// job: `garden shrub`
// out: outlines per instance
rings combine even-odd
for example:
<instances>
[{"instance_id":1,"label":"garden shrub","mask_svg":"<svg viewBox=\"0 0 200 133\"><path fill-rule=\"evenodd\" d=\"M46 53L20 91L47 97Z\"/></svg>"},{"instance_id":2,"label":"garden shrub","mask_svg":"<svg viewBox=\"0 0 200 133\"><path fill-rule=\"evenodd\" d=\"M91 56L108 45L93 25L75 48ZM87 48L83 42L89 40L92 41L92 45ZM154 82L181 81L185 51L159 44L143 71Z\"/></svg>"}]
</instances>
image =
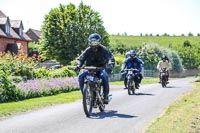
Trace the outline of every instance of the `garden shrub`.
<instances>
[{"instance_id":1,"label":"garden shrub","mask_svg":"<svg viewBox=\"0 0 200 133\"><path fill-rule=\"evenodd\" d=\"M34 77L35 78L45 78L50 77L50 71L45 68L46 67L40 67L42 68L37 68L33 70L34 75L33 73Z\"/></svg>"},{"instance_id":2,"label":"garden shrub","mask_svg":"<svg viewBox=\"0 0 200 133\"><path fill-rule=\"evenodd\" d=\"M5 102L13 101L17 101L21 99L21 94L20 96L21 91L14 85L9 77L9 72L1 67L0 68L0 103Z\"/></svg>"},{"instance_id":3,"label":"garden shrub","mask_svg":"<svg viewBox=\"0 0 200 133\"><path fill-rule=\"evenodd\" d=\"M5 64L3 65L8 66L7 69L10 74L10 75L15 76L23 76L21 77L25 76L29 79L33 78L32 77L32 69L36 68L38 63L38 60L33 59L35 58L27 57L27 56L22 53L24 52L22 52L17 55L12 54L9 52L5 53L0 53L0 63Z\"/></svg>"}]
</instances>

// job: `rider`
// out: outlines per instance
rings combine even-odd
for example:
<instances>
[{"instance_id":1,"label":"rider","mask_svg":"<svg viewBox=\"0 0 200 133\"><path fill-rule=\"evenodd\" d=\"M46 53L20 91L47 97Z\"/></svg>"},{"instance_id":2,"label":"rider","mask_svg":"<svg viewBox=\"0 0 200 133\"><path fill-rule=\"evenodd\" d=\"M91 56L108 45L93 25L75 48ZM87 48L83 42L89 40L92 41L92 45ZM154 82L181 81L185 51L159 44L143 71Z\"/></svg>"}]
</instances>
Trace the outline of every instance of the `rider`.
<instances>
[{"instance_id":1,"label":"rider","mask_svg":"<svg viewBox=\"0 0 200 133\"><path fill-rule=\"evenodd\" d=\"M166 68L166 74L167 82L168 84L169 76L169 70L168 72L169 68L169 61L167 60L169 60L166 55L164 55L160 58L162 59L158 62L157 67L158 71L159 69L159 83L161 83L161 76L160 75L162 74L160 74L162 70L162 69Z\"/></svg>"},{"instance_id":2,"label":"rider","mask_svg":"<svg viewBox=\"0 0 200 133\"><path fill-rule=\"evenodd\" d=\"M135 74L136 72L138 76L136 77L135 82L136 89L139 89L139 82L140 84L143 77L141 73L143 68L143 64L142 60L137 57L136 56L136 52L135 50L131 50L130 53L130 57L129 57L123 62L122 67L121 73L124 73L124 84L126 89L127 87L127 80L126 76L127 74L127 70L125 73L124 70L125 68L129 69L132 68L137 69L139 70L134 72Z\"/></svg>"},{"instance_id":3,"label":"rider","mask_svg":"<svg viewBox=\"0 0 200 133\"><path fill-rule=\"evenodd\" d=\"M101 37L99 34L95 33L94 33L90 35L88 39L89 43L89 47L85 49L85 50L78 58L76 64L77 62L77 68L76 66L75 71L79 71L83 64L85 63L85 66L104 67L105 69L100 71L99 74L99 75L103 82L104 104L108 104L109 100L108 98L109 92L108 73L111 73L113 68L115 64L115 60L113 55L112 54L106 47L101 44ZM81 91L83 94L84 78L87 76L88 72L89 71L85 71L79 75L78 78ZM109 63L110 62L112 63Z\"/></svg>"},{"instance_id":4,"label":"rider","mask_svg":"<svg viewBox=\"0 0 200 133\"><path fill-rule=\"evenodd\" d=\"M126 58L130 57L130 51L128 51L125 55Z\"/></svg>"},{"instance_id":5,"label":"rider","mask_svg":"<svg viewBox=\"0 0 200 133\"><path fill-rule=\"evenodd\" d=\"M124 81L124 84L125 88L123 89L127 89L127 81L126 72L123 71L122 73L122 77ZM127 53L126 51L125 57L126 59L130 57L130 51L128 51ZM123 68L123 65L122 66Z\"/></svg>"}]
</instances>

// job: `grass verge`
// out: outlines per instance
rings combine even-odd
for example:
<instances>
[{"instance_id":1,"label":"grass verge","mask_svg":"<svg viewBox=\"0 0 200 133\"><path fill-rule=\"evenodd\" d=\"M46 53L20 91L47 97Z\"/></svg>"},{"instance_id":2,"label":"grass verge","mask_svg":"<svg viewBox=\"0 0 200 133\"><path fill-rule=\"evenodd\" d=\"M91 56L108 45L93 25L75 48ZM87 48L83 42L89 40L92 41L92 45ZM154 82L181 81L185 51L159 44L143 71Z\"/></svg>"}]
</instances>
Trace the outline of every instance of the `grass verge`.
<instances>
[{"instance_id":1,"label":"grass verge","mask_svg":"<svg viewBox=\"0 0 200 133\"><path fill-rule=\"evenodd\" d=\"M81 92L79 91L71 91L73 92L64 93L52 96L43 97L30 99L22 101L17 102L3 103L0 104L0 118L1 118L15 114L22 112L25 112L36 109L43 107L49 106L51 105L60 104L73 102L77 100L82 98Z\"/></svg>"},{"instance_id":2,"label":"grass verge","mask_svg":"<svg viewBox=\"0 0 200 133\"><path fill-rule=\"evenodd\" d=\"M145 132L146 133L199 133L200 131L200 82L196 82L194 83L196 87L194 90L193 90L186 93L178 99L172 104L171 104L161 117L159 118L149 126Z\"/></svg>"}]
</instances>

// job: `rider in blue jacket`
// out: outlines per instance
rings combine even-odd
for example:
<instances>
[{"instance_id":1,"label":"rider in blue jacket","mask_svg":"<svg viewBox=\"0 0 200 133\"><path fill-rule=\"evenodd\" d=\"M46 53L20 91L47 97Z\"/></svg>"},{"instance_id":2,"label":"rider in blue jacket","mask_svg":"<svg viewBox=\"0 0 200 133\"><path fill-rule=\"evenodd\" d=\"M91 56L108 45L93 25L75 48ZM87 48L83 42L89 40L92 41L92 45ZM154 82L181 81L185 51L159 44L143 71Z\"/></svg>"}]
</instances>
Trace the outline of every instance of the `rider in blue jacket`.
<instances>
[{"instance_id":1,"label":"rider in blue jacket","mask_svg":"<svg viewBox=\"0 0 200 133\"><path fill-rule=\"evenodd\" d=\"M137 57L136 56L136 52L135 50L131 50L130 53L130 57L129 57L124 61L122 65L122 69L121 72L123 73L124 81L125 88L127 88L127 77L126 79L127 72L123 70L126 68L128 69L133 68L139 70L137 71L133 72L137 75L135 79L134 79L136 83L135 85L137 90L138 88L139 90L139 82L140 84L143 77L141 73L143 68L143 61Z\"/></svg>"}]
</instances>

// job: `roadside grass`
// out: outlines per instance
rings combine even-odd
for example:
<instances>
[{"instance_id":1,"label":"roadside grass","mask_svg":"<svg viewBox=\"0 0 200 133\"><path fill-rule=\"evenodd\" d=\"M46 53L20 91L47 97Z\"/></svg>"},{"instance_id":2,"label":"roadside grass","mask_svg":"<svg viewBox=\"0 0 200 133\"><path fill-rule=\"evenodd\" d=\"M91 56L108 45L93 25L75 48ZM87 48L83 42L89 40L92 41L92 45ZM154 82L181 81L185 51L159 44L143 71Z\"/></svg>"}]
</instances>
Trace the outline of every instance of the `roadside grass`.
<instances>
[{"instance_id":1,"label":"roadside grass","mask_svg":"<svg viewBox=\"0 0 200 133\"><path fill-rule=\"evenodd\" d=\"M25 112L41 108L42 107L50 106L51 105L60 104L73 102L77 100L82 98L81 92L79 91L73 91L71 92L58 94L58 95L44 97L29 99L22 101L17 102L3 103L0 104L0 118L1 118L15 114L23 112Z\"/></svg>"},{"instance_id":2,"label":"roadside grass","mask_svg":"<svg viewBox=\"0 0 200 133\"><path fill-rule=\"evenodd\" d=\"M164 113L157 119L146 129L145 133L200 133L200 81L194 83L196 87L195 88L195 89L186 93L175 101L174 103L170 105Z\"/></svg>"}]
</instances>

